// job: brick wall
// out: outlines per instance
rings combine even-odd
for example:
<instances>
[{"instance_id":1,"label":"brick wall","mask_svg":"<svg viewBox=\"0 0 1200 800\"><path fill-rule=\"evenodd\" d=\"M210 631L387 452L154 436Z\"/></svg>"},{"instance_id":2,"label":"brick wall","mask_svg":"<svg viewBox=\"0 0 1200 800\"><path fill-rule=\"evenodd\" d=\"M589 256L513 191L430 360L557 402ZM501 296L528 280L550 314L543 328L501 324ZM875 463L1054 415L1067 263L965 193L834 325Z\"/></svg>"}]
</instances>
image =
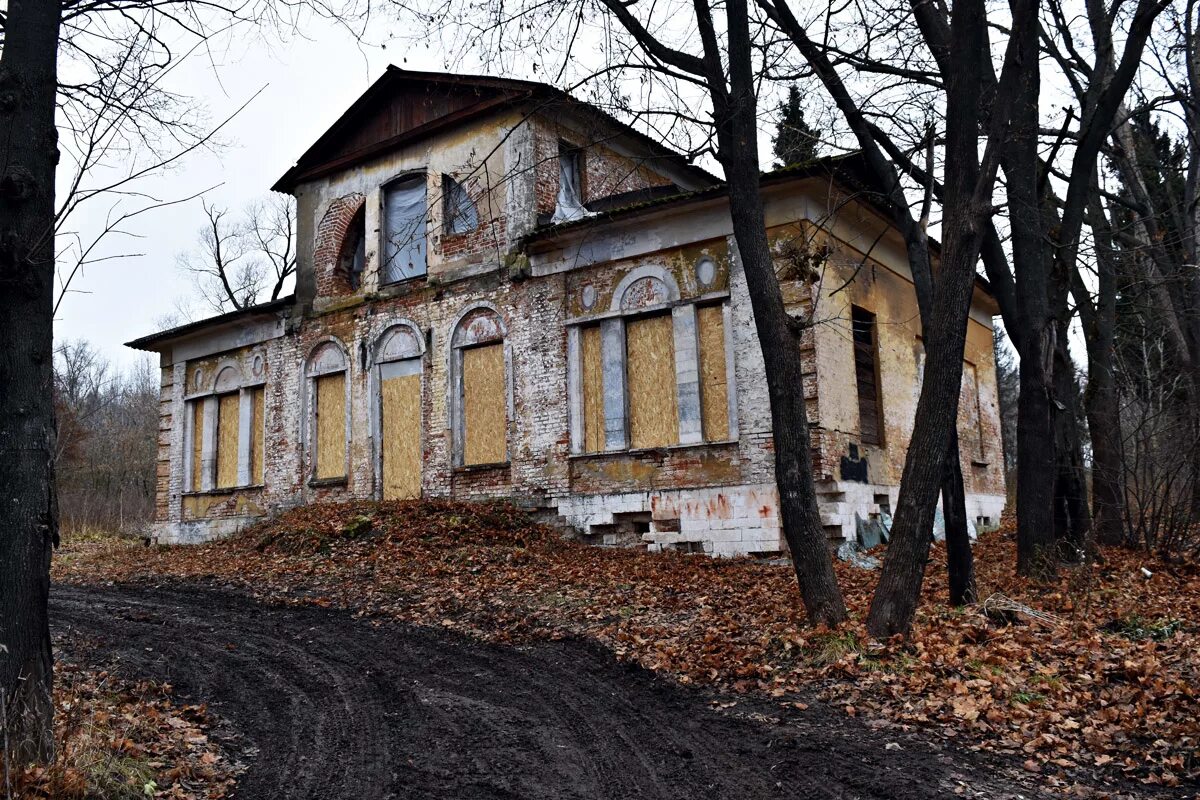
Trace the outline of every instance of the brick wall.
<instances>
[{"instance_id":1,"label":"brick wall","mask_svg":"<svg viewBox=\"0 0 1200 800\"><path fill-rule=\"evenodd\" d=\"M313 266L318 297L336 297L353 293L348 274L343 269L342 260L347 234L356 216L363 208L365 197L362 193L352 193L335 199L330 203L317 227L313 250Z\"/></svg>"}]
</instances>

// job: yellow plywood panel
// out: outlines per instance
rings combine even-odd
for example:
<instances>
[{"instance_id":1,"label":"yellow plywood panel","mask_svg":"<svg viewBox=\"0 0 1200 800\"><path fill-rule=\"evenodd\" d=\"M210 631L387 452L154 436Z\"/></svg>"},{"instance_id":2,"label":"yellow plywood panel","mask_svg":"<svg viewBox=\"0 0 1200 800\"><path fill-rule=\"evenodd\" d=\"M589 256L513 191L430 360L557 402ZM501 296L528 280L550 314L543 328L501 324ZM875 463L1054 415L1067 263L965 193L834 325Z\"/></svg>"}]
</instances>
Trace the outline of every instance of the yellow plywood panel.
<instances>
[{"instance_id":1,"label":"yellow plywood panel","mask_svg":"<svg viewBox=\"0 0 1200 800\"><path fill-rule=\"evenodd\" d=\"M419 498L421 491L421 444L420 440L421 422L421 374L414 374L388 378L381 382L381 412L383 500Z\"/></svg>"},{"instance_id":2,"label":"yellow plywood panel","mask_svg":"<svg viewBox=\"0 0 1200 800\"><path fill-rule=\"evenodd\" d=\"M203 485L202 478L203 472L202 455L203 447L204 425L203 400L192 402L192 414L193 434L192 441L191 491L200 491Z\"/></svg>"},{"instance_id":3,"label":"yellow plywood panel","mask_svg":"<svg viewBox=\"0 0 1200 800\"><path fill-rule=\"evenodd\" d=\"M463 379L464 465L498 463L506 460L507 417L503 344L499 343L463 350Z\"/></svg>"},{"instance_id":4,"label":"yellow plywood panel","mask_svg":"<svg viewBox=\"0 0 1200 800\"><path fill-rule=\"evenodd\" d=\"M264 444L265 422L265 388L260 386L250 390L252 406L251 443L251 483L255 485L262 485L264 481L264 465L265 453Z\"/></svg>"},{"instance_id":5,"label":"yellow plywood panel","mask_svg":"<svg viewBox=\"0 0 1200 800\"><path fill-rule=\"evenodd\" d=\"M595 452L602 451L605 445L604 426L603 387L600 327L594 325L583 328L581 332L584 445L585 452Z\"/></svg>"},{"instance_id":6,"label":"yellow plywood panel","mask_svg":"<svg viewBox=\"0 0 1200 800\"><path fill-rule=\"evenodd\" d=\"M315 386L317 420L315 441L316 453L316 466L314 477L318 479L344 477L346 472L345 461L346 447L345 388L345 373L336 373L315 378Z\"/></svg>"},{"instance_id":7,"label":"yellow plywood panel","mask_svg":"<svg viewBox=\"0 0 1200 800\"><path fill-rule=\"evenodd\" d=\"M626 325L627 369L630 439L632 448L660 447L675 444L679 441L672 316L666 314L633 320Z\"/></svg>"},{"instance_id":8,"label":"yellow plywood panel","mask_svg":"<svg viewBox=\"0 0 1200 800\"><path fill-rule=\"evenodd\" d=\"M704 439L711 441L721 441L729 438L729 414L723 306L705 306L697 309L697 319L699 343L702 417Z\"/></svg>"},{"instance_id":9,"label":"yellow plywood panel","mask_svg":"<svg viewBox=\"0 0 1200 800\"><path fill-rule=\"evenodd\" d=\"M231 393L218 397L218 404L216 469L215 488L232 488L238 484L239 405L239 393Z\"/></svg>"}]
</instances>

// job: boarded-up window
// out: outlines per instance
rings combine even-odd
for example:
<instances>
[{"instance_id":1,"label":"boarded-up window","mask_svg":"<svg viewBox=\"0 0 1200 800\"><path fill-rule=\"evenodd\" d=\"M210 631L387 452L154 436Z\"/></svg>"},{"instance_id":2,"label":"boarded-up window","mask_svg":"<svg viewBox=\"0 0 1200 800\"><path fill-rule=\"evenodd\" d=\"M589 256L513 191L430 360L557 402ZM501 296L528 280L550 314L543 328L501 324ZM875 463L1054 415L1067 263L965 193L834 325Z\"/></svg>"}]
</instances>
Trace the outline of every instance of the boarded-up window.
<instances>
[{"instance_id":1,"label":"boarded-up window","mask_svg":"<svg viewBox=\"0 0 1200 800\"><path fill-rule=\"evenodd\" d=\"M218 398L218 410L216 448L216 467L215 488L232 488L238 484L239 403L239 396L236 392L223 395Z\"/></svg>"},{"instance_id":2,"label":"boarded-up window","mask_svg":"<svg viewBox=\"0 0 1200 800\"><path fill-rule=\"evenodd\" d=\"M875 315L854 305L851 309L855 372L859 409L861 443L878 445L882 443L883 426L878 381Z\"/></svg>"},{"instance_id":3,"label":"boarded-up window","mask_svg":"<svg viewBox=\"0 0 1200 800\"><path fill-rule=\"evenodd\" d=\"M381 450L383 485L382 495L385 500L418 498L421 491L421 378L419 361L385 363L381 367Z\"/></svg>"},{"instance_id":4,"label":"boarded-up window","mask_svg":"<svg viewBox=\"0 0 1200 800\"><path fill-rule=\"evenodd\" d=\"M634 448L660 447L675 444L679 442L673 324L669 313L631 320L626 326L627 374L630 445Z\"/></svg>"},{"instance_id":5,"label":"boarded-up window","mask_svg":"<svg viewBox=\"0 0 1200 800\"><path fill-rule=\"evenodd\" d=\"M506 442L507 412L504 350L502 342L462 349L463 421L463 461L464 465L500 463L506 461Z\"/></svg>"},{"instance_id":6,"label":"boarded-up window","mask_svg":"<svg viewBox=\"0 0 1200 800\"><path fill-rule=\"evenodd\" d=\"M709 441L721 441L729 438L730 432L724 320L724 308L718 305L697 308L703 437Z\"/></svg>"},{"instance_id":7,"label":"boarded-up window","mask_svg":"<svg viewBox=\"0 0 1200 800\"><path fill-rule=\"evenodd\" d=\"M265 394L264 387L260 386L248 390L249 395L252 406L252 413L250 443L250 465L251 485L262 485L264 481L264 462Z\"/></svg>"},{"instance_id":8,"label":"boarded-up window","mask_svg":"<svg viewBox=\"0 0 1200 800\"><path fill-rule=\"evenodd\" d=\"M584 452L599 452L605 448L603 393L603 379L600 326L592 325L582 328L581 334Z\"/></svg>"},{"instance_id":9,"label":"boarded-up window","mask_svg":"<svg viewBox=\"0 0 1200 800\"><path fill-rule=\"evenodd\" d=\"M201 491L203 487L203 457L204 417L204 402L199 400L191 402L192 416L192 441L191 464L191 491Z\"/></svg>"},{"instance_id":10,"label":"boarded-up window","mask_svg":"<svg viewBox=\"0 0 1200 800\"><path fill-rule=\"evenodd\" d=\"M319 479L345 477L346 442L345 373L339 372L314 378L315 411L316 417L314 445L316 462L313 478Z\"/></svg>"}]
</instances>

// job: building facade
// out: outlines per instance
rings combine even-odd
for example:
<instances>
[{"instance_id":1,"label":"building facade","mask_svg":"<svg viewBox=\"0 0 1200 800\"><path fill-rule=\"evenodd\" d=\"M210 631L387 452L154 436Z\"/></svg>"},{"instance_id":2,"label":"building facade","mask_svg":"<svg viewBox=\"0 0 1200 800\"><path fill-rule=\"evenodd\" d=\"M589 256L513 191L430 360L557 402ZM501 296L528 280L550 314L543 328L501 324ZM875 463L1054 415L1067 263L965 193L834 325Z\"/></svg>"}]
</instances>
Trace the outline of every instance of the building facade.
<instances>
[{"instance_id":1,"label":"building facade","mask_svg":"<svg viewBox=\"0 0 1200 800\"><path fill-rule=\"evenodd\" d=\"M129 346L159 353L162 373L155 540L193 543L227 535L269 513L311 502L422 497L503 498L556 513L589 540L728 555L782 552L767 388L750 303L720 182L659 143L548 86L509 80L388 70L275 186L297 198L299 247L296 291L292 297L144 337ZM804 383L823 520L832 542L853 539L861 526L888 513L896 497L922 376L921 329L903 243L857 175L853 157L788 168L762 177L767 224L786 305L808 324L798 343L807 368ZM968 515L980 525L995 524L1004 504L999 414L992 348L994 301L980 282L972 302L960 399L959 426Z\"/></svg>"}]
</instances>

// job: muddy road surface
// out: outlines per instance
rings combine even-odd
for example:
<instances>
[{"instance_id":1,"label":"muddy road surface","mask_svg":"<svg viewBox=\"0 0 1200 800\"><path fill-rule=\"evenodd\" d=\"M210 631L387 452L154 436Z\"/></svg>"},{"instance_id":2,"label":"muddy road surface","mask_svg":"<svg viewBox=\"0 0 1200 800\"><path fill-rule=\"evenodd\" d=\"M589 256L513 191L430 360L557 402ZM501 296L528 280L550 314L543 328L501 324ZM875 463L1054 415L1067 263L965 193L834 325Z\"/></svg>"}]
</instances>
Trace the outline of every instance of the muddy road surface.
<instances>
[{"instance_id":1,"label":"muddy road surface","mask_svg":"<svg viewBox=\"0 0 1200 800\"><path fill-rule=\"evenodd\" d=\"M493 646L442 631L360 621L342 610L266 605L233 592L196 586L79 588L58 586L52 591L51 610L56 640L67 653L85 646L126 673L171 682L180 696L207 703L223 720L229 745L247 766L235 794L244 800L300 798L335 800L528 798L534 800L631 798L925 798L950 796L1008 798L1036 796L1032 776L1023 777L1015 765L938 748L915 736L874 730L814 701L806 711L743 698L723 710L706 691L678 687L641 669L619 664L601 648L572 640L519 647Z\"/></svg>"}]
</instances>

